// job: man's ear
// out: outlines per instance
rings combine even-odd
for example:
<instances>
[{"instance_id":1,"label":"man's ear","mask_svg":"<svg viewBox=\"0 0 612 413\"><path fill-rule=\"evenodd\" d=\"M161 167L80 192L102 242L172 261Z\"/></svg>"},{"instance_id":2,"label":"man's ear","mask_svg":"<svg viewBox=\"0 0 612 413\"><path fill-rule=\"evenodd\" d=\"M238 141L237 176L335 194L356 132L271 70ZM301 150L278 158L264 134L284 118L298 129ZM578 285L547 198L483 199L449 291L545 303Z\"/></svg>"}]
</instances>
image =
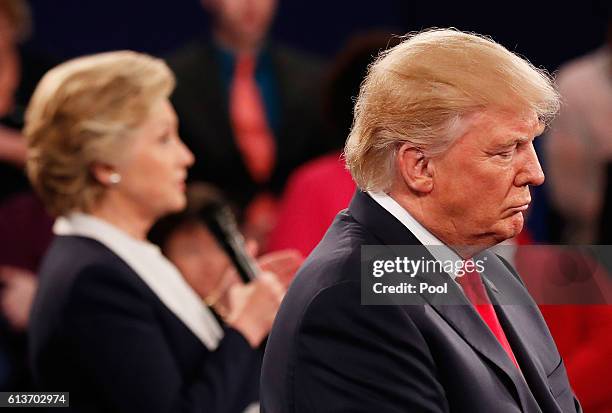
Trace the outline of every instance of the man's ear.
<instances>
[{"instance_id":1,"label":"man's ear","mask_svg":"<svg viewBox=\"0 0 612 413\"><path fill-rule=\"evenodd\" d=\"M433 188L433 169L430 161L421 150L408 143L404 143L399 149L397 155L397 164L399 173L406 186L417 193L429 193Z\"/></svg>"}]
</instances>

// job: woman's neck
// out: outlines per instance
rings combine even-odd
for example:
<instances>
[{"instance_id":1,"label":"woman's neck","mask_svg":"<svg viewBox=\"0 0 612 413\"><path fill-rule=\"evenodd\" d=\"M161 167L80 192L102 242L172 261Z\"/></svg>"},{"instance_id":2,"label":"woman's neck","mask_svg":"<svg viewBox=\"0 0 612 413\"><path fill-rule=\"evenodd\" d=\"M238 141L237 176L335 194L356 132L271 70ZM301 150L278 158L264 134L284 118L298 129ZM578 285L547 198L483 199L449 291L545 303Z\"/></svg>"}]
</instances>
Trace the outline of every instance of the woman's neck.
<instances>
[{"instance_id":1,"label":"woman's neck","mask_svg":"<svg viewBox=\"0 0 612 413\"><path fill-rule=\"evenodd\" d=\"M140 208L120 198L118 199L111 196L107 196L88 212L92 215L109 223L136 239L145 240L148 232L156 219L149 216Z\"/></svg>"}]
</instances>

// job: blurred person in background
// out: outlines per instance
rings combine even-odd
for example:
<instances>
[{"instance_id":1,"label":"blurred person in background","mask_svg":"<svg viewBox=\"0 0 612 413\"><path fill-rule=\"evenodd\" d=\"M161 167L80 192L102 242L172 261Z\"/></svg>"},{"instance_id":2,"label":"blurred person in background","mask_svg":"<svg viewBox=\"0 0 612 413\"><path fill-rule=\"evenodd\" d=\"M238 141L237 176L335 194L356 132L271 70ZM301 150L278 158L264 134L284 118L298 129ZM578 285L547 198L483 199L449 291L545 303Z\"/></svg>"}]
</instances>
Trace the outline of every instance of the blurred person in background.
<instances>
[{"instance_id":1,"label":"blurred person in background","mask_svg":"<svg viewBox=\"0 0 612 413\"><path fill-rule=\"evenodd\" d=\"M361 84L366 75L368 66L381 51L398 43L400 39L386 32L375 31L353 36L343 50L339 53L326 76L324 90L324 122L332 151L304 164L290 175L279 206L278 222L271 234L268 247L271 251L287 248L296 248L306 257L322 238L337 213L348 206L356 186L345 164L341 153L352 124L353 116L353 106Z\"/></svg>"},{"instance_id":2,"label":"blurred person in background","mask_svg":"<svg viewBox=\"0 0 612 413\"><path fill-rule=\"evenodd\" d=\"M24 390L31 387L26 360L26 339L25 334L30 309L37 283L35 275L43 255L50 242L52 220L45 212L40 200L32 193L24 171L26 152L26 143L20 131L23 125L23 111L34 85L48 65L45 60L24 51L20 46L30 35L32 23L30 10L27 2L23 0L0 0L0 236L0 390Z\"/></svg>"},{"instance_id":3,"label":"blurred person in background","mask_svg":"<svg viewBox=\"0 0 612 413\"><path fill-rule=\"evenodd\" d=\"M268 38L268 33L277 8L277 0L200 0L211 18L212 33L209 39L201 39L185 47L168 60L177 77L177 89L171 98L181 120L180 133L196 158L190 174L191 179L208 182L223 190L229 200L238 206L246 237L258 239L261 248L265 250L267 236L276 223L276 196L280 194L291 171L300 164L323 152L325 141L322 136L319 109L319 86L321 82L322 66L317 59L283 46Z\"/></svg>"},{"instance_id":4,"label":"blurred person in background","mask_svg":"<svg viewBox=\"0 0 612 413\"><path fill-rule=\"evenodd\" d=\"M556 79L564 103L560 113L551 126L550 139L546 140L544 145L550 197L552 204L560 214L564 224L560 241L569 244L597 244L601 221L602 207L606 194L606 168L612 161L612 6L607 4L608 19L607 40L602 47L584 56L569 62L562 66Z\"/></svg>"},{"instance_id":5,"label":"blurred person in background","mask_svg":"<svg viewBox=\"0 0 612 413\"><path fill-rule=\"evenodd\" d=\"M207 185L192 182L187 189L187 206L183 211L166 216L155 224L149 234L149 239L160 247L165 256L174 263L190 286L199 294L215 313L218 320L226 331L239 308L245 304L244 296L248 296L250 290L256 287L250 283L244 284L240 279L230 260L208 228L204 212L212 205L227 205L218 191ZM233 407L223 411L242 411L247 402L254 404L259 401L259 382L263 348L255 348L230 342L225 350L226 363L229 369L235 370L234 376L239 378L240 383L232 388L233 394L229 395ZM300 254L296 251L285 250L263 255L256 261L261 270L273 272L286 287L302 261ZM267 306L271 303L259 302L251 305ZM250 244L250 253L255 254L255 246ZM259 295L260 300L267 298Z\"/></svg>"},{"instance_id":6,"label":"blurred person in background","mask_svg":"<svg viewBox=\"0 0 612 413\"><path fill-rule=\"evenodd\" d=\"M27 188L27 180L23 172L26 154L26 145L19 131L14 128L21 128L21 108L16 106L15 97L20 81L21 62L18 47L18 42L24 39L28 34L31 23L29 9L25 1L3 0L0 3L0 124L0 173L3 177L0 188L0 200L12 193Z\"/></svg>"},{"instance_id":7,"label":"blurred person in background","mask_svg":"<svg viewBox=\"0 0 612 413\"><path fill-rule=\"evenodd\" d=\"M50 59L36 55L19 47L30 36L32 29L32 22L30 9L26 0L0 0L0 175L4 179L0 180L0 202L12 195L29 189L30 187L24 172L26 152L26 145L20 131L23 125L23 112L35 85L47 69L51 67Z\"/></svg>"},{"instance_id":8,"label":"blurred person in background","mask_svg":"<svg viewBox=\"0 0 612 413\"><path fill-rule=\"evenodd\" d=\"M204 298L184 280L178 269L161 254L160 249L146 240L147 232L158 218L186 207L185 180L194 157L179 138L177 118L168 98L174 86L173 74L161 60L131 51L102 53L69 61L48 72L39 84L27 109L24 133L28 143L27 171L34 187L57 220L54 227L55 238L39 271L40 282L30 318L29 335L31 365L38 390L69 391L71 409L88 412L225 412L242 381L239 372L227 365L226 347L258 348L267 334L285 288L273 273L263 273L241 297L241 302L224 330L204 302Z\"/></svg>"},{"instance_id":9,"label":"blurred person in background","mask_svg":"<svg viewBox=\"0 0 612 413\"><path fill-rule=\"evenodd\" d=\"M612 160L612 6L604 4L608 19L606 43L596 50L564 64L559 71L556 80L563 102L560 113L551 126L548 137L544 142L544 154L550 200L562 219L561 243L573 245L608 243L609 239L601 239L603 217L611 211L604 209L605 202L612 200L612 193L606 193L607 180L612 178L610 173ZM541 309L564 357L571 382L586 412L604 413L612 411L612 393L607 381L612 364L612 308L608 305L542 305ZM532 268L545 265L551 260L551 256L527 262L525 267ZM570 261L570 268L581 270L580 266ZM609 274L611 268L607 263L607 284L611 282ZM593 271L586 270L589 276Z\"/></svg>"}]
</instances>

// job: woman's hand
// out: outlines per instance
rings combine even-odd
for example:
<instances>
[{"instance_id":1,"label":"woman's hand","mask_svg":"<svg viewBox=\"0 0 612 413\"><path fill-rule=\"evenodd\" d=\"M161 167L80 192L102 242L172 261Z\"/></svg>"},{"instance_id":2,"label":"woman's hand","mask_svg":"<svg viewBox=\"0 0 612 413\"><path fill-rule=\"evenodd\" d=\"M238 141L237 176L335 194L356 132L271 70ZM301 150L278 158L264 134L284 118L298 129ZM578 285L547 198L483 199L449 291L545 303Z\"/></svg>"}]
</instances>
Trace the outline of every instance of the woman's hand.
<instances>
[{"instance_id":1,"label":"woman's hand","mask_svg":"<svg viewBox=\"0 0 612 413\"><path fill-rule=\"evenodd\" d=\"M226 323L241 333L253 348L257 347L268 334L286 290L274 273L262 272L256 279L247 284L236 283L228 290L228 312L224 317Z\"/></svg>"},{"instance_id":2,"label":"woman's hand","mask_svg":"<svg viewBox=\"0 0 612 413\"><path fill-rule=\"evenodd\" d=\"M296 272L301 265L304 259L300 252L298 250L286 249L265 254L258 258L257 262L262 270L274 273L280 282L287 288L293 279Z\"/></svg>"},{"instance_id":3,"label":"woman's hand","mask_svg":"<svg viewBox=\"0 0 612 413\"><path fill-rule=\"evenodd\" d=\"M247 284L242 283L233 267L229 268L221 278L221 281L212 293L206 296L205 301L231 326L243 334L252 347L257 347L270 330L278 308L287 288L304 259L297 250L284 250L263 255L256 261L262 271L256 279ZM251 254L255 254L255 244L248 244L247 248Z\"/></svg>"}]
</instances>

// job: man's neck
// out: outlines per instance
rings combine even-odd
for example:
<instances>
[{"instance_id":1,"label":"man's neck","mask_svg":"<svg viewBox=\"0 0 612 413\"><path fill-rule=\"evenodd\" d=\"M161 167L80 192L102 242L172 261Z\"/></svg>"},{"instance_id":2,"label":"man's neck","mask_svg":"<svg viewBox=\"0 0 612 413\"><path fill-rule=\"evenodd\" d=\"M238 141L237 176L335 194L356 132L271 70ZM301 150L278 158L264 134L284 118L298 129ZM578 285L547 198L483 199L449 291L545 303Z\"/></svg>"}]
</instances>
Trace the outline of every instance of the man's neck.
<instances>
[{"instance_id":1,"label":"man's neck","mask_svg":"<svg viewBox=\"0 0 612 413\"><path fill-rule=\"evenodd\" d=\"M437 214L433 213L430 207L422 197L406 195L391 191L388 195L392 198L429 232L464 259L470 258L487 248L491 245L483 245L470 240L457 237L457 232L452 221L437 218Z\"/></svg>"}]
</instances>

